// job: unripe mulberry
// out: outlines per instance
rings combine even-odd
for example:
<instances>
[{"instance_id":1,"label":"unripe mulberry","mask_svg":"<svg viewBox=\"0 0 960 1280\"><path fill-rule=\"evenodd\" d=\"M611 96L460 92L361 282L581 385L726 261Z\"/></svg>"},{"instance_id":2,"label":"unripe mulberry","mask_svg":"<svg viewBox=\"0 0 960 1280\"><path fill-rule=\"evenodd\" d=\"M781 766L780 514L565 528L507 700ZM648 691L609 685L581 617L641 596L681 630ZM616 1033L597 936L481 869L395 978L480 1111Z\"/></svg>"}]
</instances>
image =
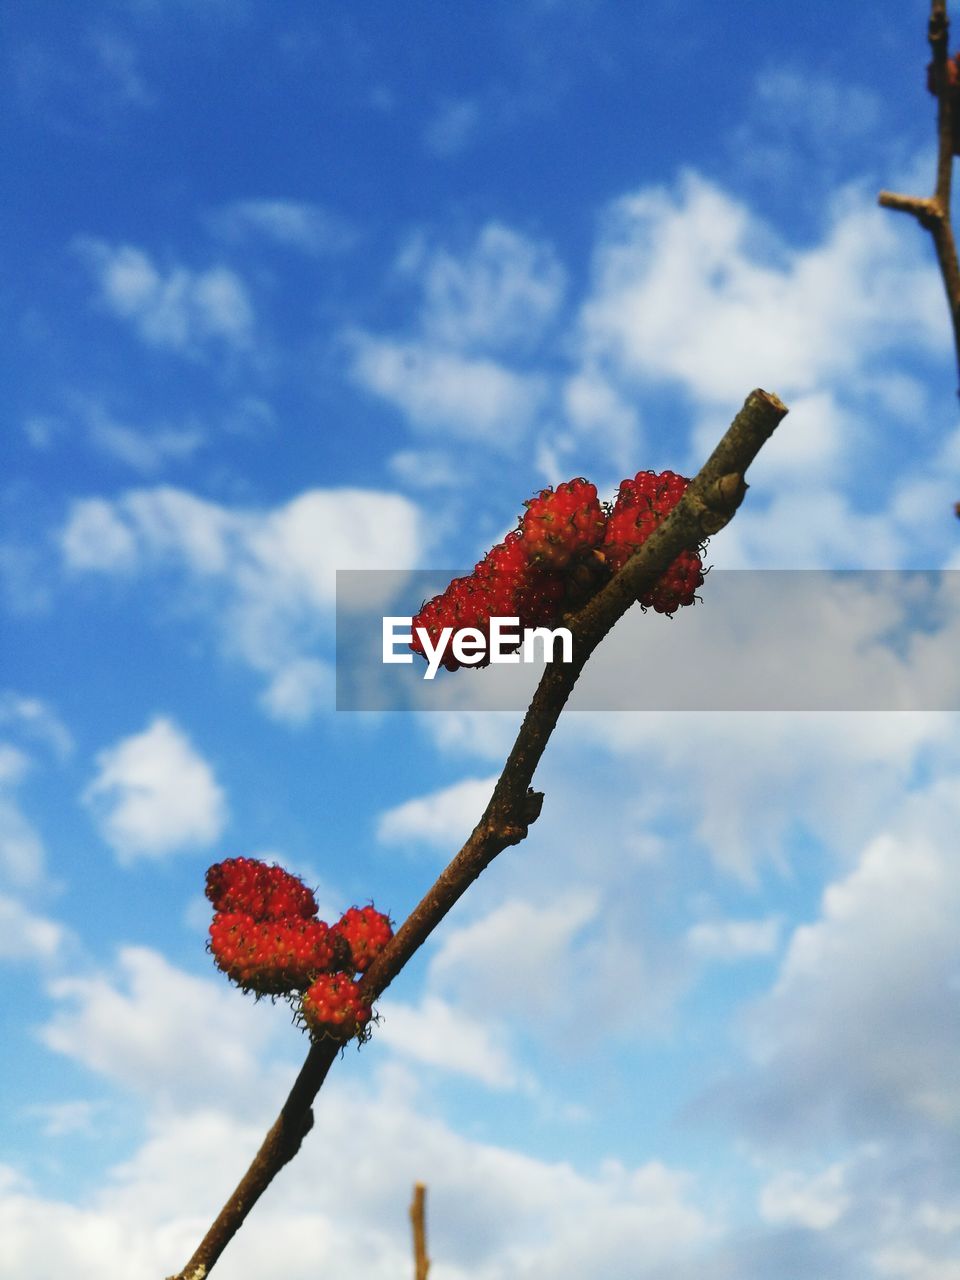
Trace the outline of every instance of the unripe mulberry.
<instances>
[{"instance_id":1,"label":"unripe mulberry","mask_svg":"<svg viewBox=\"0 0 960 1280\"><path fill-rule=\"evenodd\" d=\"M338 935L348 943L354 971L365 972L375 957L393 937L393 930L388 916L376 910L371 905L363 908L351 907L331 929L331 934Z\"/></svg>"},{"instance_id":2,"label":"unripe mulberry","mask_svg":"<svg viewBox=\"0 0 960 1280\"><path fill-rule=\"evenodd\" d=\"M349 960L344 951L342 940L332 935L329 928L323 921L292 918L280 920L256 920L243 912L217 912L210 926L210 949L216 964L230 979L246 990L264 994L285 994L306 988L321 973Z\"/></svg>"},{"instance_id":3,"label":"unripe mulberry","mask_svg":"<svg viewBox=\"0 0 960 1280\"><path fill-rule=\"evenodd\" d=\"M621 483L616 502L607 522L603 553L613 571L618 571L649 537L665 516L676 506L691 481L669 470L659 474L647 470ZM656 583L637 598L643 607L651 606L658 612L670 614L682 605L693 604L696 589L703 584L702 563L697 552L683 551Z\"/></svg>"},{"instance_id":4,"label":"unripe mulberry","mask_svg":"<svg viewBox=\"0 0 960 1280\"><path fill-rule=\"evenodd\" d=\"M302 996L301 1008L304 1019L313 1036L320 1038L326 1035L333 1035L347 1039L361 1031L371 1017L371 1006L360 998L358 984L345 974L320 975Z\"/></svg>"},{"instance_id":5,"label":"unripe mulberry","mask_svg":"<svg viewBox=\"0 0 960 1280\"><path fill-rule=\"evenodd\" d=\"M250 858L238 857L215 864L207 870L205 892L215 911L228 913L241 912L257 920L269 920L290 917L309 919L317 915L318 908L314 895L299 878L281 867Z\"/></svg>"}]
</instances>

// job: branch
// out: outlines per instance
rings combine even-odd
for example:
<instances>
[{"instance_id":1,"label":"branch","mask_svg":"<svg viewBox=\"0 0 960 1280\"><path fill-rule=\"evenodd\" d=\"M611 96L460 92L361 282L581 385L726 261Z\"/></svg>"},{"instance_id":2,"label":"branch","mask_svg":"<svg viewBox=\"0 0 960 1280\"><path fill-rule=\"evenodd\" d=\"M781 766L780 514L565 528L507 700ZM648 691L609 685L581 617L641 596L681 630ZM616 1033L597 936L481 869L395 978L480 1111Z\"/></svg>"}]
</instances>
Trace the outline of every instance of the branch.
<instances>
[{"instance_id":1,"label":"branch","mask_svg":"<svg viewBox=\"0 0 960 1280\"><path fill-rule=\"evenodd\" d=\"M427 1280L430 1264L426 1246L425 1204L426 1188L424 1183L416 1182L414 1188L414 1198L409 1210L413 1233L415 1272L414 1280Z\"/></svg>"},{"instance_id":2,"label":"branch","mask_svg":"<svg viewBox=\"0 0 960 1280\"><path fill-rule=\"evenodd\" d=\"M540 812L544 795L532 790L530 783L562 710L586 662L608 632L642 593L654 584L683 550L696 550L704 540L720 531L733 517L747 490L743 475L788 410L775 395L755 389L677 505L625 565L576 616L564 620L573 637L573 662L550 664L541 679L487 808L466 842L373 963L360 985L361 998L373 1004L468 888L502 850L523 840ZM204 1280L273 1177L293 1157L313 1123L312 1104L343 1042L334 1038L313 1044L280 1114L248 1170L185 1268L170 1280Z\"/></svg>"},{"instance_id":3,"label":"branch","mask_svg":"<svg viewBox=\"0 0 960 1280\"><path fill-rule=\"evenodd\" d=\"M922 227L931 233L946 294L953 328L957 363L960 373L960 266L951 218L951 191L955 130L954 115L958 105L958 96L948 74L948 45L949 29L945 0L931 0L931 10L928 28L928 38L932 53L931 75L937 98L937 128L938 148L935 190L933 196L926 198L885 191L879 194L878 201L881 206L913 215Z\"/></svg>"}]
</instances>

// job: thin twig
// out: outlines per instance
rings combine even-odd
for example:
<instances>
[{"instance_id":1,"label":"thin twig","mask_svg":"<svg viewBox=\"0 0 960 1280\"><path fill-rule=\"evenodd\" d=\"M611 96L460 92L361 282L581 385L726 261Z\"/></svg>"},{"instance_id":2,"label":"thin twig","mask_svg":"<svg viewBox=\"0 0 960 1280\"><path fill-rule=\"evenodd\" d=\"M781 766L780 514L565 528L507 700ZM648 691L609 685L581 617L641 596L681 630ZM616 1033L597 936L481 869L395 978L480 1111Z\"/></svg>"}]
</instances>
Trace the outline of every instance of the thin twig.
<instances>
[{"instance_id":1,"label":"thin twig","mask_svg":"<svg viewBox=\"0 0 960 1280\"><path fill-rule=\"evenodd\" d=\"M931 10L928 28L928 38L932 53L932 76L937 98L937 131L938 147L935 191L931 197L917 197L886 191L879 193L878 201L881 206L912 215L932 236L948 303L953 330L958 371L960 375L960 266L951 218L951 194L954 136L954 110L957 104L956 94L950 83L947 70L949 29L945 0L931 0Z\"/></svg>"},{"instance_id":2,"label":"thin twig","mask_svg":"<svg viewBox=\"0 0 960 1280\"><path fill-rule=\"evenodd\" d=\"M412 1225L415 1269L414 1280L427 1280L430 1264L430 1260L427 1254L426 1239L425 1206L426 1186L418 1181L414 1186L414 1197L409 1210Z\"/></svg>"},{"instance_id":3,"label":"thin twig","mask_svg":"<svg viewBox=\"0 0 960 1280\"><path fill-rule=\"evenodd\" d=\"M746 492L744 473L788 410L774 394L754 390L701 470L690 484L678 504L624 566L577 615L564 619L573 637L573 662L550 664L539 683L487 808L466 842L376 959L360 984L362 997L372 1003L387 987L477 877L502 850L523 840L540 812L544 795L531 789L530 783L562 710L586 662L611 628L644 591L650 588L683 550L695 550L706 538L720 531L733 517ZM184 1269L169 1280L203 1280L274 1176L293 1157L313 1123L311 1106L342 1043L334 1038L314 1044L281 1111L251 1165Z\"/></svg>"}]
</instances>

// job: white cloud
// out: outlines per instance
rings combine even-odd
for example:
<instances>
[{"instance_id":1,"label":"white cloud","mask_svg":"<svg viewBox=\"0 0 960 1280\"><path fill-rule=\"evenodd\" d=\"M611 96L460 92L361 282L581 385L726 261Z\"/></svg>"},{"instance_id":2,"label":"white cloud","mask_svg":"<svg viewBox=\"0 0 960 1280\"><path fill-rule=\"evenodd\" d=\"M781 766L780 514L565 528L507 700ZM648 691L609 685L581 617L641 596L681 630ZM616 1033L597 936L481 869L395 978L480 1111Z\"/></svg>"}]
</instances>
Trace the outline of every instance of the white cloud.
<instances>
[{"instance_id":1,"label":"white cloud","mask_svg":"<svg viewBox=\"0 0 960 1280\"><path fill-rule=\"evenodd\" d=\"M65 928L56 922L29 912L21 903L8 896L0 894L0 961L41 960L50 960L56 957L66 937Z\"/></svg>"},{"instance_id":2,"label":"white cloud","mask_svg":"<svg viewBox=\"0 0 960 1280\"><path fill-rule=\"evenodd\" d=\"M429 966L429 983L438 990L454 992L470 1011L480 1016L520 1015L526 1020L560 1015L574 1017L586 992L573 947L579 934L599 916L600 896L596 892L571 890L550 899L533 902L510 898L479 919L444 934Z\"/></svg>"},{"instance_id":3,"label":"white cloud","mask_svg":"<svg viewBox=\"0 0 960 1280\"><path fill-rule=\"evenodd\" d=\"M431 489L452 488L461 482L462 476L452 452L448 454L435 450L418 449L399 451L390 457L388 465L391 471L401 483L410 488L421 489Z\"/></svg>"},{"instance_id":4,"label":"white cloud","mask_svg":"<svg viewBox=\"0 0 960 1280\"><path fill-rule=\"evenodd\" d=\"M395 267L399 277L414 283L422 297L412 335L379 336L358 330L345 335L353 379L364 389L398 407L416 431L477 440L492 448L513 451L544 405L550 385L545 377L511 368L508 362L530 351L554 319L563 299L566 275L549 244L533 240L499 223L489 223L479 231L473 244L459 252L430 244L424 236L415 237L401 253Z\"/></svg>"},{"instance_id":5,"label":"white cloud","mask_svg":"<svg viewBox=\"0 0 960 1280\"><path fill-rule=\"evenodd\" d=\"M161 470L167 463L188 460L204 444L204 438L200 430L185 428L167 428L151 429L132 426L116 421L100 407L91 405L86 413L89 438L94 447L142 474L150 474Z\"/></svg>"},{"instance_id":6,"label":"white cloud","mask_svg":"<svg viewBox=\"0 0 960 1280\"><path fill-rule=\"evenodd\" d=\"M766 185L791 194L794 204L799 192L801 205L816 204L834 184L850 179L852 148L856 148L858 169L881 163L883 154L887 173L899 162L896 134L891 118L884 119L886 103L872 88L857 83L848 76L836 80L814 73L809 65L802 67L785 63L762 69L757 76L746 120L728 134L726 149L734 167ZM902 189L913 190L913 183Z\"/></svg>"},{"instance_id":7,"label":"white cloud","mask_svg":"<svg viewBox=\"0 0 960 1280\"><path fill-rule=\"evenodd\" d=\"M32 739L46 745L61 761L72 755L74 744L72 735L50 706L41 699L20 694L12 690L0 691L0 724L12 725ZM4 779L4 771L0 768L0 784ZM22 777L22 770L14 769L14 773Z\"/></svg>"},{"instance_id":8,"label":"white cloud","mask_svg":"<svg viewBox=\"0 0 960 1280\"><path fill-rule=\"evenodd\" d=\"M737 405L754 386L763 386L785 398L810 393L835 379L861 377L868 363L890 349L941 351L948 339L942 320L942 285L919 247L906 252L890 218L863 198L847 196L835 205L830 233L821 245L805 250L788 250L744 205L689 171L674 191L651 188L616 202L596 252L594 288L581 313L584 349L591 357L610 359L627 377L678 381L706 404Z\"/></svg>"},{"instance_id":9,"label":"white cloud","mask_svg":"<svg viewBox=\"0 0 960 1280\"><path fill-rule=\"evenodd\" d=\"M419 340L403 341L358 333L351 336L352 359L351 375L364 389L398 407L415 430L473 440L479 436L489 448L513 450L529 427L543 401L546 389L541 377L517 373L486 357L469 358Z\"/></svg>"},{"instance_id":10,"label":"white cloud","mask_svg":"<svg viewBox=\"0 0 960 1280\"><path fill-rule=\"evenodd\" d=\"M797 569L829 568L834 569L892 569L902 566L910 545L885 511L867 512L857 510L849 496L832 487L805 492L801 489L783 488L776 492L764 510L745 505L709 553L708 560L718 568Z\"/></svg>"},{"instance_id":11,"label":"white cloud","mask_svg":"<svg viewBox=\"0 0 960 1280\"><path fill-rule=\"evenodd\" d=\"M377 1008L383 1013L383 1020L376 1030L377 1039L404 1058L447 1072L473 1079L493 1089L512 1089L522 1086L531 1087L528 1078L522 1074L492 1030L439 997L428 995L416 1006L388 1000L381 1001Z\"/></svg>"},{"instance_id":12,"label":"white cloud","mask_svg":"<svg viewBox=\"0 0 960 1280\"><path fill-rule=\"evenodd\" d=\"M429 245L422 236L412 241L401 255L396 268L403 276L416 282L423 295L419 315L421 330L426 340L448 349L497 351L508 355L529 348L555 316L562 301L566 283L565 273L549 244L533 240L495 221L482 228L472 246L460 253Z\"/></svg>"},{"instance_id":13,"label":"white cloud","mask_svg":"<svg viewBox=\"0 0 960 1280\"><path fill-rule=\"evenodd\" d=\"M232 578L239 586L251 582L275 595L292 596L314 606L331 607L336 596L336 571L342 569L396 569L409 567L420 550L421 538L419 515L413 504L398 495L370 490L307 490L286 503L265 512L227 508L171 486L129 491L118 500L86 499L74 501L59 540L68 568L117 570L136 564L178 563L195 575Z\"/></svg>"},{"instance_id":14,"label":"white cloud","mask_svg":"<svg viewBox=\"0 0 960 1280\"><path fill-rule=\"evenodd\" d=\"M409 1223L405 1212L414 1179L428 1183L429 1247L437 1275L452 1280L532 1280L544 1276L562 1280L632 1271L642 1259L641 1275L688 1256L711 1237L711 1223L691 1202L691 1178L657 1160L630 1166L607 1160L595 1173L580 1172L567 1163L535 1158L507 1148L467 1139L385 1087L360 1089L335 1079L326 1084L316 1107L316 1124L284 1178L284 1195L265 1197L245 1223L242 1238L230 1245L221 1265L239 1280L278 1274L299 1280L324 1272L389 1280L410 1267ZM144 1143L82 1206L34 1195L12 1175L0 1193L0 1269L26 1280L62 1273L88 1280L107 1274L121 1255L129 1280L144 1280L174 1271L190 1255L262 1137L238 1103L235 1114L210 1109L154 1122Z\"/></svg>"},{"instance_id":15,"label":"white cloud","mask_svg":"<svg viewBox=\"0 0 960 1280\"><path fill-rule=\"evenodd\" d=\"M276 671L260 698L261 703L272 718L295 726L305 724L316 714L331 707L334 703L335 677L333 670L327 663L311 658L296 658Z\"/></svg>"},{"instance_id":16,"label":"white cloud","mask_svg":"<svg viewBox=\"0 0 960 1280\"><path fill-rule=\"evenodd\" d=\"M207 846L220 837L227 820L226 800L209 764L197 752L183 732L167 718L157 716L143 732L124 739L97 755L98 774L83 793L83 801L94 813L103 836L124 863L142 857L160 858L184 849Z\"/></svg>"},{"instance_id":17,"label":"white cloud","mask_svg":"<svg viewBox=\"0 0 960 1280\"><path fill-rule=\"evenodd\" d=\"M48 988L58 1008L40 1030L40 1038L48 1048L79 1063L127 1091L142 1096L152 1108L184 1114L212 1105L263 1107L262 1086L265 1079L278 1086L272 1074L277 1068L263 1059L277 1038L295 1054L300 1034L291 1025L287 1008L246 998L212 968L209 980L187 974L147 947L126 946L119 950L115 973L57 977Z\"/></svg>"},{"instance_id":18,"label":"white cloud","mask_svg":"<svg viewBox=\"0 0 960 1280\"><path fill-rule=\"evenodd\" d=\"M569 378L563 388L563 403L566 419L580 438L585 438L598 449L603 449L626 475L635 472L639 438L639 416L636 408L623 397L613 381L597 369L585 367Z\"/></svg>"},{"instance_id":19,"label":"white cloud","mask_svg":"<svg viewBox=\"0 0 960 1280\"><path fill-rule=\"evenodd\" d=\"M811 483L816 482L818 491L822 491L824 474L829 475L835 484L840 480L839 468L841 455L848 456L864 445L863 430L859 417L839 404L836 393L827 389L791 397L788 416L764 446L750 470L750 484L780 492L786 489L802 488L805 496L810 497ZM718 418L715 413L706 417L693 434L697 455L705 459L718 440Z\"/></svg>"},{"instance_id":20,"label":"white cloud","mask_svg":"<svg viewBox=\"0 0 960 1280\"><path fill-rule=\"evenodd\" d=\"M152 346L165 347L186 354L197 354L211 340L236 348L249 347L255 315L245 284L232 270L219 265L198 273L178 264L163 272L145 251L130 245L113 246L89 236L76 241L77 250L91 269L99 290L99 302L110 312L133 325L143 341Z\"/></svg>"},{"instance_id":21,"label":"white cloud","mask_svg":"<svg viewBox=\"0 0 960 1280\"><path fill-rule=\"evenodd\" d=\"M232 240L244 240L261 237L314 256L322 256L344 252L356 242L356 233L346 220L317 204L288 198L257 198L232 202L211 216L211 224L217 232Z\"/></svg>"},{"instance_id":22,"label":"white cloud","mask_svg":"<svg viewBox=\"0 0 960 1280\"><path fill-rule=\"evenodd\" d=\"M694 954L705 959L727 960L770 955L775 951L778 945L781 924L780 918L771 917L761 920L727 920L703 922L690 927L686 934L687 945Z\"/></svg>"},{"instance_id":23,"label":"white cloud","mask_svg":"<svg viewBox=\"0 0 960 1280\"><path fill-rule=\"evenodd\" d=\"M73 504L69 521L61 535L61 548L68 567L77 570L98 570L115 572L132 567L136 560L136 546L134 536L125 522L118 516L112 503L102 499L84 499Z\"/></svg>"},{"instance_id":24,"label":"white cloud","mask_svg":"<svg viewBox=\"0 0 960 1280\"><path fill-rule=\"evenodd\" d=\"M23 1108L23 1114L35 1119L39 1124L42 1134L48 1138L56 1138L66 1135L78 1133L94 1135L96 1131L94 1123L96 1115L102 1112L105 1104L99 1104L84 1100L70 1100L47 1104L32 1104Z\"/></svg>"},{"instance_id":25,"label":"white cloud","mask_svg":"<svg viewBox=\"0 0 960 1280\"><path fill-rule=\"evenodd\" d=\"M788 1223L819 1231L833 1226L849 1206L850 1197L845 1188L845 1166L841 1163L834 1163L816 1175L807 1175L791 1170L780 1172L763 1186L760 1197L760 1211L765 1220L772 1223Z\"/></svg>"},{"instance_id":26,"label":"white cloud","mask_svg":"<svg viewBox=\"0 0 960 1280\"><path fill-rule=\"evenodd\" d=\"M880 824L893 819L919 759L942 752L942 769L956 768L958 746L950 714L933 712L844 713L840 712L665 712L579 714L578 731L601 757L633 758L632 777L643 782L646 801L644 820L649 829L679 814L690 824L689 837L725 874L755 885L760 867L769 866L789 875L791 843L801 814L803 829L845 866ZM784 771L783 760L789 758L792 767Z\"/></svg>"},{"instance_id":27,"label":"white cloud","mask_svg":"<svg viewBox=\"0 0 960 1280\"><path fill-rule=\"evenodd\" d=\"M23 782L31 766L31 760L26 754L11 744L0 741L0 872L6 880L17 886L34 885L40 878L45 860L45 850L39 833L21 809L16 792Z\"/></svg>"},{"instance_id":28,"label":"white cloud","mask_svg":"<svg viewBox=\"0 0 960 1280\"><path fill-rule=\"evenodd\" d=\"M950 1015L956 1004L960 954L956 922L960 912L960 866L952 853L959 816L954 775L910 796L889 831L869 841L851 872L825 889L818 919L794 929L774 988L750 1012L746 1029L755 1065L728 1088L744 1124L758 1140L776 1144L852 1135L859 1138L947 1142L960 1116L960 1089L952 1065L960 1054L960 1020Z\"/></svg>"},{"instance_id":29,"label":"white cloud","mask_svg":"<svg viewBox=\"0 0 960 1280\"><path fill-rule=\"evenodd\" d=\"M422 553L425 531L417 506L395 493L355 489L309 490L272 509L262 511L222 506L173 487L131 490L116 500L84 499L73 503L59 543L68 570L147 573L172 568L182 576L184 604L208 617L228 655L244 662L268 679L261 703L272 716L295 725L330 703L330 669L312 652L323 635L330 635L338 569L402 570L411 567Z\"/></svg>"},{"instance_id":30,"label":"white cloud","mask_svg":"<svg viewBox=\"0 0 960 1280\"><path fill-rule=\"evenodd\" d=\"M859 137L877 126L881 115L882 101L874 92L860 85L809 74L809 68L800 69L786 66L764 69L757 77L755 91L757 116L769 122L774 115L779 123L789 123L797 131L815 133L818 141L839 141Z\"/></svg>"},{"instance_id":31,"label":"white cloud","mask_svg":"<svg viewBox=\"0 0 960 1280\"><path fill-rule=\"evenodd\" d=\"M17 785L24 779L29 767L29 759L23 752L9 744L0 743L0 784L11 786Z\"/></svg>"},{"instance_id":32,"label":"white cloud","mask_svg":"<svg viewBox=\"0 0 960 1280\"><path fill-rule=\"evenodd\" d=\"M453 851L467 838L489 802L497 779L497 775L476 779L466 779L423 797L404 802L380 815L377 826L377 839L386 844L421 843Z\"/></svg>"},{"instance_id":33,"label":"white cloud","mask_svg":"<svg viewBox=\"0 0 960 1280\"><path fill-rule=\"evenodd\" d=\"M892 1277L896 1280L960 1280L960 1263L954 1258L933 1255L926 1249L914 1246L894 1244L877 1250L872 1254L871 1261L877 1275L883 1277Z\"/></svg>"}]
</instances>

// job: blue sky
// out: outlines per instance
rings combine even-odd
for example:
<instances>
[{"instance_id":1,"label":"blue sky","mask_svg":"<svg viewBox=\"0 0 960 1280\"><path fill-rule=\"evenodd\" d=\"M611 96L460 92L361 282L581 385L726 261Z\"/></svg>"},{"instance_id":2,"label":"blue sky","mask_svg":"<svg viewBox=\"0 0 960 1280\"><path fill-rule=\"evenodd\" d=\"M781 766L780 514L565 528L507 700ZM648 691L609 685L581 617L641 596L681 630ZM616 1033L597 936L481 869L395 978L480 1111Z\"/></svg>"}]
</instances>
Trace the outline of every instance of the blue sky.
<instances>
[{"instance_id":1,"label":"blue sky","mask_svg":"<svg viewBox=\"0 0 960 1280\"><path fill-rule=\"evenodd\" d=\"M473 826L512 739L518 716L456 708L457 675L444 684L450 711L374 716L333 710L335 570L468 567L514 523L524 498L544 485L586 474L606 496L641 467L695 472L753 386L779 393L792 411L753 469L747 503L709 550L716 569L960 568L960 448L950 330L929 243L913 222L875 208L881 186L926 193L932 179L932 101L924 92L926 6L735 5L545 0L344 5L236 0L40 0L6 13L1 89L5 459L0 486L0 964L4 968L0 1271L23 1278L166 1275L185 1261L278 1110L307 1046L284 1007L246 1000L216 973L205 950L207 864L240 853L281 861L317 886L323 915L369 900L401 920ZM312 1137L219 1264L223 1278L395 1276L411 1266L406 1209L414 1180L428 1182L430 1247L437 1280L634 1275L643 1280L956 1280L960 1276L958 830L960 734L956 713L569 713L536 775L545 809L526 844L502 854L386 995L372 1043L340 1060L321 1096ZM807 618L812 645L835 616L864 686L890 679L873 642L895 625L909 638L919 617L866 590ZM681 654L685 621L626 618L619 634ZM918 670L952 684L920 637L904 651ZM756 619L757 661L779 654L776 619ZM960 621L942 600L932 622L949 655Z\"/></svg>"}]
</instances>

